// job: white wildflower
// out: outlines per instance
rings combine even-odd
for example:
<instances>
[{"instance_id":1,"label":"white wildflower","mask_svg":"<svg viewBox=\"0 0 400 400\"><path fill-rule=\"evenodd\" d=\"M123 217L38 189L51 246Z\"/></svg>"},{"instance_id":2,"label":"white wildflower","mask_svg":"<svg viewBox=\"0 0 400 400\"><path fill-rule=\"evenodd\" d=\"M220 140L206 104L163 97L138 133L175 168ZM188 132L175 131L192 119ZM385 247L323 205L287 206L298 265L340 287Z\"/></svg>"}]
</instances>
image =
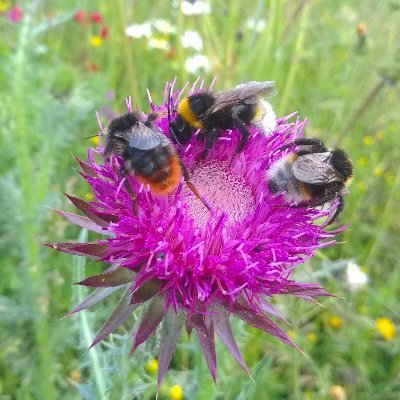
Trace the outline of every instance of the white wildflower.
<instances>
[{"instance_id":1,"label":"white wildflower","mask_svg":"<svg viewBox=\"0 0 400 400\"><path fill-rule=\"evenodd\" d=\"M364 272L361 269L355 262L351 261L350 261L347 266L347 276L348 282L350 286L353 290L357 290L368 282L368 275Z\"/></svg>"},{"instance_id":2,"label":"white wildflower","mask_svg":"<svg viewBox=\"0 0 400 400\"><path fill-rule=\"evenodd\" d=\"M168 21L164 19L158 19L152 22L155 29L167 35L170 34L172 34L176 32L176 28Z\"/></svg>"},{"instance_id":3,"label":"white wildflower","mask_svg":"<svg viewBox=\"0 0 400 400\"><path fill-rule=\"evenodd\" d=\"M201 54L196 55L185 60L185 67L186 71L192 74L195 74L199 72L199 70L203 70L204 72L208 72L211 68L211 64L209 60L205 55Z\"/></svg>"},{"instance_id":4,"label":"white wildflower","mask_svg":"<svg viewBox=\"0 0 400 400\"><path fill-rule=\"evenodd\" d=\"M171 46L170 42L162 38L150 38L147 44L148 44L148 47L151 48L168 51L171 47Z\"/></svg>"},{"instance_id":5,"label":"white wildflower","mask_svg":"<svg viewBox=\"0 0 400 400\"><path fill-rule=\"evenodd\" d=\"M181 40L182 46L185 48L192 48L198 51L200 51L201 50L203 46L203 42L198 32L189 30L183 33Z\"/></svg>"},{"instance_id":6,"label":"white wildflower","mask_svg":"<svg viewBox=\"0 0 400 400\"><path fill-rule=\"evenodd\" d=\"M258 20L254 19L250 19L246 21L245 26L246 28L254 31L259 33L260 32L265 28L266 24L265 20L261 19Z\"/></svg>"},{"instance_id":7,"label":"white wildflower","mask_svg":"<svg viewBox=\"0 0 400 400\"><path fill-rule=\"evenodd\" d=\"M205 1L199 0L192 1L187 0L183 0L181 4L181 12L186 15L193 15L210 14L211 12L211 7L209 3Z\"/></svg>"},{"instance_id":8,"label":"white wildflower","mask_svg":"<svg viewBox=\"0 0 400 400\"><path fill-rule=\"evenodd\" d=\"M150 23L146 22L142 24L133 24L125 28L125 34L128 36L135 38L150 37L152 33L152 29Z\"/></svg>"}]
</instances>

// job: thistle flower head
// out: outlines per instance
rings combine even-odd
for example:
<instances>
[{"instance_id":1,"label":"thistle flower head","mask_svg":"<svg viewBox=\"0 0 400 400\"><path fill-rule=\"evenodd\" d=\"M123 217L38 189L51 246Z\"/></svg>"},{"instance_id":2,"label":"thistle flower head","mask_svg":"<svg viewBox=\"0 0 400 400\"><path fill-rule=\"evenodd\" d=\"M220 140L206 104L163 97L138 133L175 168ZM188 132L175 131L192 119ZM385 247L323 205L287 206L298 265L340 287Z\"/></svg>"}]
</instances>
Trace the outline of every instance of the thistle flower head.
<instances>
[{"instance_id":1,"label":"thistle flower head","mask_svg":"<svg viewBox=\"0 0 400 400\"><path fill-rule=\"evenodd\" d=\"M333 236L339 231L328 231L315 220L329 215L334 204L323 210L311 207L296 207L286 203L283 197L270 194L265 176L270 166L287 152L282 146L302 135L306 122L291 115L273 122L270 135L266 136L255 126L249 126L250 138L242 152L235 152L241 136L236 129L223 131L205 159L199 157L205 146L195 135L183 149L179 149L181 160L189 172L190 180L210 205L211 211L191 192L183 179L173 192L165 196L157 196L144 184L131 175L126 178L136 196L137 213L133 212L131 196L124 186L120 171L123 160L117 156L99 162L94 159L102 156L103 149L99 147L88 151L88 162L78 160L83 170L81 174L93 189L94 199L89 203L69 195L74 203L86 216L57 211L74 223L106 236L91 243L60 243L54 246L57 250L88 257L111 264L111 268L101 274L86 278L81 284L99 288L128 287L113 314L100 330L94 340L93 345L102 340L120 324L139 306L147 307L133 337L132 352L162 324L158 363L159 386L171 360L183 324L189 332L195 330L212 376L216 379L216 358L214 337L216 333L242 367L248 371L231 331L229 319L234 316L292 346L296 347L290 338L269 316L281 316L268 300L275 295L288 294L303 298L328 295L317 284L296 282L291 277L293 269L312 256L316 250L334 243ZM157 106L150 100L151 110L159 113L160 117L155 123L160 131L170 137L167 107L171 102L175 109L184 91L173 92L166 86L164 105ZM104 293L96 289L98 293L73 309L72 313L92 305L104 297ZM194 84L189 93L204 90ZM128 112L132 107L127 100Z\"/></svg>"}]
</instances>

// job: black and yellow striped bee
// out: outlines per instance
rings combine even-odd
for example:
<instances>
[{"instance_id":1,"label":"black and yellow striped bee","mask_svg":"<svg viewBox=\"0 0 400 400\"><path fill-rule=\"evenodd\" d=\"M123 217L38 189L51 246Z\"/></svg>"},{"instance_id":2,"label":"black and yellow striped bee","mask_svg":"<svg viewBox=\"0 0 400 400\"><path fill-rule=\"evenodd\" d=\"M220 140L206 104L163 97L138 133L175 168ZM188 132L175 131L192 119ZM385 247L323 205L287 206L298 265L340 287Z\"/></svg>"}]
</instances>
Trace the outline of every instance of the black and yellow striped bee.
<instances>
[{"instance_id":1,"label":"black and yellow striped bee","mask_svg":"<svg viewBox=\"0 0 400 400\"><path fill-rule=\"evenodd\" d=\"M264 98L275 93L274 82L270 81L259 82L250 81L225 92L215 93L208 91L203 91L190 95L179 102L177 109L177 115L174 121L170 123L171 136L176 143L184 145L189 141L196 130L200 130L200 139L205 141L205 148L199 157L204 158L220 135L220 129L230 129L237 128L242 135L235 152L240 152L246 144L249 136L248 125L253 124L266 134L270 134L275 127L276 118L271 106Z\"/></svg>"},{"instance_id":2,"label":"black and yellow striped bee","mask_svg":"<svg viewBox=\"0 0 400 400\"><path fill-rule=\"evenodd\" d=\"M338 206L325 223L327 226L333 222L344 207L343 196L353 177L353 168L352 163L345 151L339 148L329 150L320 140L309 138L299 138L279 150L298 146L297 150L289 153L274 163L265 175L271 194L283 194L286 202L301 206L320 206L338 199Z\"/></svg>"}]
</instances>

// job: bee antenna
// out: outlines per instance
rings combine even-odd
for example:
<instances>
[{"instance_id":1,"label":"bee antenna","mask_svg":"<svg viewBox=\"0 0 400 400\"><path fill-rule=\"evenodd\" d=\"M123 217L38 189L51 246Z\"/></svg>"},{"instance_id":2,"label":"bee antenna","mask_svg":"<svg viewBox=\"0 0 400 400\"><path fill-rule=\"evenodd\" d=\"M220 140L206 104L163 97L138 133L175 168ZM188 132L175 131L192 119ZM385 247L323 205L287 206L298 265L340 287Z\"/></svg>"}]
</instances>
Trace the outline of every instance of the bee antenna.
<instances>
[{"instance_id":1,"label":"bee antenna","mask_svg":"<svg viewBox=\"0 0 400 400\"><path fill-rule=\"evenodd\" d=\"M84 137L84 139L87 139L92 138L98 136L98 134L94 134L89 136Z\"/></svg>"}]
</instances>

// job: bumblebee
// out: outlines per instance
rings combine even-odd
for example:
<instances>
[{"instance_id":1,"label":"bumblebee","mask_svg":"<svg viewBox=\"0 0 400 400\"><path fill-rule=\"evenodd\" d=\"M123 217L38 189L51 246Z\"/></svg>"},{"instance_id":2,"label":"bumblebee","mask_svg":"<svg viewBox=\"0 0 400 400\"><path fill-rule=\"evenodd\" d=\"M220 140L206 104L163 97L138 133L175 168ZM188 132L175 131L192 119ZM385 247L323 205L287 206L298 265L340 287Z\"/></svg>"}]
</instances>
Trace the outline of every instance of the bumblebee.
<instances>
[{"instance_id":1,"label":"bumblebee","mask_svg":"<svg viewBox=\"0 0 400 400\"><path fill-rule=\"evenodd\" d=\"M230 129L237 128L242 135L235 152L240 152L246 144L249 136L249 132L246 125L252 124L256 126L266 135L270 134L275 127L275 115L269 103L264 100L264 96L270 96L275 93L274 82L270 81L259 82L250 81L239 85L228 91L215 94L210 91L203 91L190 95L179 102L177 109L177 115L174 121L170 123L171 136L175 142L182 146L190 140L194 131L200 130L199 139L205 141L205 147L200 157L205 158L220 134L220 129Z\"/></svg>"},{"instance_id":2,"label":"bumblebee","mask_svg":"<svg viewBox=\"0 0 400 400\"><path fill-rule=\"evenodd\" d=\"M183 176L188 186L200 200L204 203L204 199L200 196L196 189L190 181L188 174L174 148L174 147L166 136L152 127L152 123L158 116L156 113L150 114L144 124L139 112L128 112L112 119L105 128L105 142L104 155L107 160L112 153L121 156L124 161L120 173L124 177L133 173L137 181L144 184L149 185L151 191L157 195L166 195L174 190L179 184L182 177ZM137 213L136 197L133 192L127 180L125 180L125 186L133 200L135 213ZM209 208L208 204L204 204Z\"/></svg>"},{"instance_id":3,"label":"bumblebee","mask_svg":"<svg viewBox=\"0 0 400 400\"><path fill-rule=\"evenodd\" d=\"M344 207L343 196L353 176L353 168L352 163L345 151L339 148L329 150L320 140L309 138L300 138L278 149L282 150L298 146L297 151L291 152L273 164L266 174L269 190L274 194L283 194L286 202L301 206L320 206L338 199L338 205L332 214L328 218L325 225L332 224Z\"/></svg>"}]
</instances>

